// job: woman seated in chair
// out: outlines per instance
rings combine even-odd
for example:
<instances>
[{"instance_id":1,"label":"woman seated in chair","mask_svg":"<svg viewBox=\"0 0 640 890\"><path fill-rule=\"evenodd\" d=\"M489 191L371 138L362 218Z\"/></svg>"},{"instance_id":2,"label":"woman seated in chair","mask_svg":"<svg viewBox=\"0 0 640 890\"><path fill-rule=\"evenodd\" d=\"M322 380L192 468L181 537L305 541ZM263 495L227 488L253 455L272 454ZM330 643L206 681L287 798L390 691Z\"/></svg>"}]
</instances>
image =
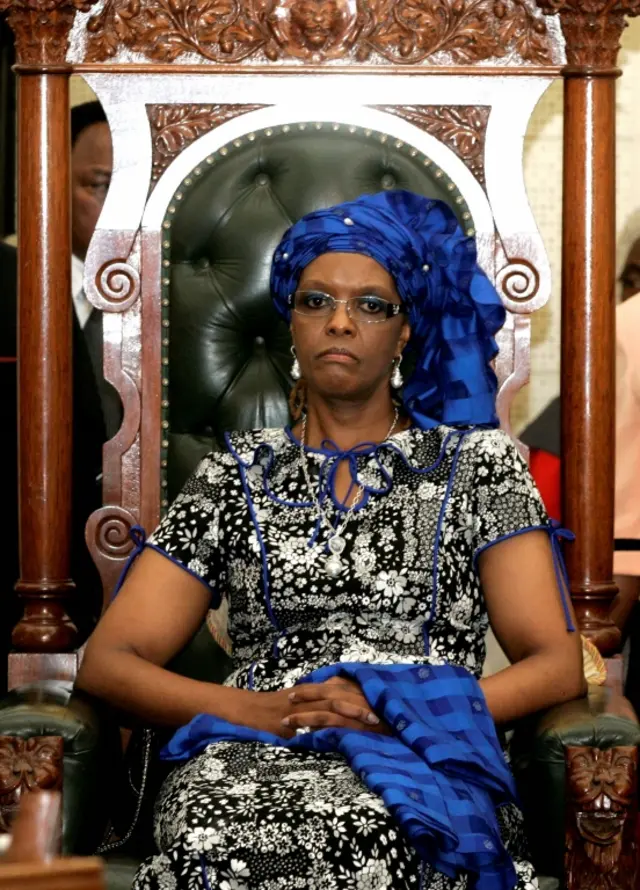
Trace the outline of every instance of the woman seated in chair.
<instances>
[{"instance_id":1,"label":"woman seated in chair","mask_svg":"<svg viewBox=\"0 0 640 890\"><path fill-rule=\"evenodd\" d=\"M135 562L121 590L87 645L78 685L153 724L181 727L167 747L168 758L187 761L172 770L157 801L155 835L160 853L141 866L134 887L270 890L300 888L531 888L533 879L509 773L493 727L584 693L581 652L565 593L559 587L558 541L524 462L507 435L496 428L495 335L506 317L498 295L477 264L474 240L464 236L448 206L401 190L367 197L304 217L286 233L273 258L272 291L276 307L290 323L294 347L293 427L228 434L226 452L206 456ZM227 600L234 669L223 686L188 680L162 667L190 640L210 609ZM488 621L513 665L481 680ZM411 349L413 369L404 387L399 366L405 348Z\"/></svg>"}]
</instances>

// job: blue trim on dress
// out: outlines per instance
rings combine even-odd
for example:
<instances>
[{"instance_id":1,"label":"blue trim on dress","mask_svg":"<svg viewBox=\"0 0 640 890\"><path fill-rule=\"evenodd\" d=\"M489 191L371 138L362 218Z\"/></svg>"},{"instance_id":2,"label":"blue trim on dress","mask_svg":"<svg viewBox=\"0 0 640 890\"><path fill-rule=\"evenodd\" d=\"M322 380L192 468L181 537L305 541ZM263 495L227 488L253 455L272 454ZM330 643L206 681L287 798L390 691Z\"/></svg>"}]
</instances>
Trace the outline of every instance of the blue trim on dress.
<instances>
[{"instance_id":1,"label":"blue trim on dress","mask_svg":"<svg viewBox=\"0 0 640 890\"><path fill-rule=\"evenodd\" d=\"M455 480L455 474L461 449L469 432L457 433L460 437L453 456L451 468L436 527L432 575L432 599L428 618L423 624L423 641L425 648L425 654L429 655L429 630L435 614L438 596L438 562L440 542L444 519L450 496Z\"/></svg>"},{"instance_id":2,"label":"blue trim on dress","mask_svg":"<svg viewBox=\"0 0 640 890\"><path fill-rule=\"evenodd\" d=\"M246 476L246 469L240 465L240 473L242 485L250 514L255 530L262 557L262 575L266 609L270 620L273 626L280 632L283 630L276 619L272 609L269 588L269 579L266 548L251 495L249 486Z\"/></svg>"},{"instance_id":3,"label":"blue trim on dress","mask_svg":"<svg viewBox=\"0 0 640 890\"><path fill-rule=\"evenodd\" d=\"M128 558L111 595L111 601L113 601L122 587L132 565L145 549L153 550L183 570L206 587L212 599L210 607L216 609L221 605L221 597L219 591L206 580L163 549L147 540L145 530L140 526L135 526L130 529L129 535L134 543L134 549Z\"/></svg>"},{"instance_id":4,"label":"blue trim on dress","mask_svg":"<svg viewBox=\"0 0 640 890\"><path fill-rule=\"evenodd\" d=\"M417 467L412 464L399 446L392 441L393 437L381 443L361 443L346 451L340 450L336 444L331 441L332 449L317 449L305 446L306 451L324 455L326 459L319 471L320 486L319 497L321 504L329 493L336 509L343 513L348 512L350 508L336 499L334 492L333 480L339 464L341 460L347 460L350 466L353 483L364 488L363 497L351 512L358 513L368 504L371 494L386 496L393 488L393 479L381 462L381 453L388 452L397 454L403 462L406 468L420 476L436 470L444 459L450 439L461 434L459 429L451 429L444 438L438 455L434 462L426 467ZM241 469L247 470L259 463L259 455L263 448L270 452L267 462L262 468L263 482L263 490L269 499L282 506L311 508L316 505L310 501L294 501L281 498L274 493L269 486L268 479L275 460L274 446L266 442L259 443L253 450L253 454L250 463L243 459L231 440L230 433L225 433L225 442L229 451ZM383 488L361 482L357 474L357 459L361 456L374 456L378 471L384 482ZM283 431L292 444L300 446L288 425ZM325 485L321 483L328 461L332 461ZM399 436L417 430L412 428L395 435ZM471 428L464 433L474 432L475 428Z\"/></svg>"},{"instance_id":5,"label":"blue trim on dress","mask_svg":"<svg viewBox=\"0 0 640 890\"><path fill-rule=\"evenodd\" d=\"M572 619L570 603L570 585L561 545L561 540L574 541L576 536L570 530L563 528L557 520L551 519L548 525L529 526L501 536L483 545L475 551L473 558L474 567L476 567L479 556L491 547L506 540L534 531L543 531L548 535L551 546L554 571L564 613L567 630L574 633L576 629Z\"/></svg>"},{"instance_id":6,"label":"blue trim on dress","mask_svg":"<svg viewBox=\"0 0 640 890\"><path fill-rule=\"evenodd\" d=\"M111 595L111 602L116 597L122 587L131 567L144 548L146 543L146 533L143 527L136 525L129 530L129 536L134 544L134 548L129 556L125 565L122 570Z\"/></svg>"},{"instance_id":7,"label":"blue trim on dress","mask_svg":"<svg viewBox=\"0 0 640 890\"><path fill-rule=\"evenodd\" d=\"M212 890L211 886L206 870L206 859L203 853L199 855L202 872L204 882L205 890Z\"/></svg>"}]
</instances>

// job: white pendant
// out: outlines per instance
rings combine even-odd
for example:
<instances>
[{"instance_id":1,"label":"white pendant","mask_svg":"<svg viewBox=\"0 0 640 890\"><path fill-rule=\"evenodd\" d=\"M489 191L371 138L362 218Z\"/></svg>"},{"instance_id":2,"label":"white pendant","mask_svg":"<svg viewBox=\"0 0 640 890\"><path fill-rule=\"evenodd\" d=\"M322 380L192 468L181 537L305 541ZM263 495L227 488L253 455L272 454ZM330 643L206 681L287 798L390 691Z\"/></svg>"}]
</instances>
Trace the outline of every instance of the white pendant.
<instances>
[{"instance_id":1,"label":"white pendant","mask_svg":"<svg viewBox=\"0 0 640 890\"><path fill-rule=\"evenodd\" d=\"M337 534L328 539L328 547L332 554L340 556L344 550L346 546L346 540Z\"/></svg>"},{"instance_id":2,"label":"white pendant","mask_svg":"<svg viewBox=\"0 0 640 890\"><path fill-rule=\"evenodd\" d=\"M343 564L338 555L335 553L328 557L325 563L325 570L330 577L338 577L341 573L343 569Z\"/></svg>"}]
</instances>

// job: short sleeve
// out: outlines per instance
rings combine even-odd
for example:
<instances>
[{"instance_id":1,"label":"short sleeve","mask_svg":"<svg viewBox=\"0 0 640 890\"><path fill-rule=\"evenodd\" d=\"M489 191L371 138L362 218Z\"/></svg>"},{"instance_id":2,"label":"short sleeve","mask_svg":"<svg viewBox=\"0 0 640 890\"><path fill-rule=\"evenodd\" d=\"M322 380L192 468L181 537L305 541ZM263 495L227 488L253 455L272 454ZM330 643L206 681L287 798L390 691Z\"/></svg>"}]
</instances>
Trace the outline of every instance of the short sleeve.
<instances>
[{"instance_id":1,"label":"short sleeve","mask_svg":"<svg viewBox=\"0 0 640 890\"><path fill-rule=\"evenodd\" d=\"M471 433L465 443L465 457L472 462L472 528L474 557L492 544L525 531L549 527L549 519L540 495L526 463L509 436L503 430L482 430Z\"/></svg>"},{"instance_id":2,"label":"short sleeve","mask_svg":"<svg viewBox=\"0 0 640 890\"><path fill-rule=\"evenodd\" d=\"M197 467L157 528L147 541L147 545L167 556L210 587L217 594L220 565L219 545L221 509L224 501L223 482L230 469L225 459L228 455L216 453L206 456Z\"/></svg>"}]
</instances>

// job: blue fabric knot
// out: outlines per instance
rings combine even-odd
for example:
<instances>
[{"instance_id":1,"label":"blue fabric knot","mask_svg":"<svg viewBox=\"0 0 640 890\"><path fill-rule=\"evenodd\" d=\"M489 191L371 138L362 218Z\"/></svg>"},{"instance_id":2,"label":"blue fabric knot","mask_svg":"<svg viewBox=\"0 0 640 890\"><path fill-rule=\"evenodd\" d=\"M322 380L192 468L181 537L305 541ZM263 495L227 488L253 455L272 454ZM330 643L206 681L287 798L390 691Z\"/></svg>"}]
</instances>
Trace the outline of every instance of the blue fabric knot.
<instances>
[{"instance_id":1,"label":"blue fabric knot","mask_svg":"<svg viewBox=\"0 0 640 890\"><path fill-rule=\"evenodd\" d=\"M113 600L119 592L130 569L133 563L145 547L147 535L143 527L136 525L129 530L129 536L134 546L120 575L110 598Z\"/></svg>"},{"instance_id":2,"label":"blue fabric knot","mask_svg":"<svg viewBox=\"0 0 640 890\"><path fill-rule=\"evenodd\" d=\"M330 727L285 739L268 732L239 726L203 713L177 731L160 756L169 761L184 761L203 751L208 745L221 741L247 741L322 753L339 752L371 792L379 796L422 859L452 879L467 872L472 890L511 890L518 883L514 866L502 843L495 808L516 801L515 783L505 760L492 719L477 681L465 668L449 665L429 666L431 677L426 683L421 675L425 665L384 665L345 663L319 668L300 682L321 683L339 674L357 681L372 708L396 733L392 737L364 730Z\"/></svg>"},{"instance_id":3,"label":"blue fabric knot","mask_svg":"<svg viewBox=\"0 0 640 890\"><path fill-rule=\"evenodd\" d=\"M563 555L561 542L565 540L571 542L575 540L575 534L568 529L563 528L557 520L551 519L549 525L549 534L552 550L554 570L561 597L567 629L572 632L576 630L571 613L570 604L571 600L569 579Z\"/></svg>"},{"instance_id":4,"label":"blue fabric knot","mask_svg":"<svg viewBox=\"0 0 640 890\"><path fill-rule=\"evenodd\" d=\"M498 352L495 335L505 322L506 312L495 289L477 263L476 241L464 234L451 208L445 202L426 198L403 189L362 196L353 201L308 214L288 229L274 255L271 276L271 291L277 310L290 321L290 296L295 292L303 269L326 252L360 253L371 257L388 271L407 310L412 333L409 346L416 355L415 367L402 392L404 406L417 425L426 430L442 423L454 426L498 426L495 404L497 380L490 363ZM345 216L355 224L344 226Z\"/></svg>"}]
</instances>

